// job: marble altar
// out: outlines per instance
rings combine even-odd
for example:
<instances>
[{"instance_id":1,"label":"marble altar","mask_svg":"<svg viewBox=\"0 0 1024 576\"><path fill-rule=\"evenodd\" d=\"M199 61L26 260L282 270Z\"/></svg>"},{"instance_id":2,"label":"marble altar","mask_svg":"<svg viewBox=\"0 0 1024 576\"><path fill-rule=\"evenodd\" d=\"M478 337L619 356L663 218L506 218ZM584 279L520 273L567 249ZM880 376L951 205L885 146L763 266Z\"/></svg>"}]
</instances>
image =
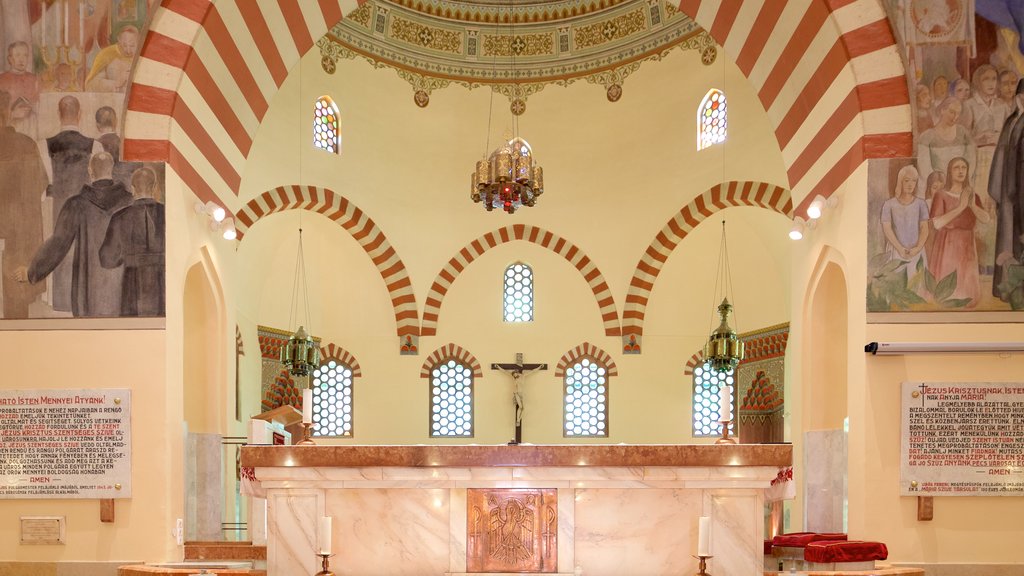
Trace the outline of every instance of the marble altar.
<instances>
[{"instance_id":1,"label":"marble altar","mask_svg":"<svg viewBox=\"0 0 1024 576\"><path fill-rule=\"evenodd\" d=\"M764 491L780 467L792 465L791 445L740 445L378 446L251 446L242 448L241 465L252 468L266 493L268 505L267 576L317 573L319 568L316 555L318 518L327 515L333 517L331 569L340 576L467 575L467 489L545 488L557 491L557 563L556 574L572 574L578 566L586 576L662 576L695 573L698 517L711 516L712 555L708 572L736 576L762 574Z\"/></svg>"}]
</instances>

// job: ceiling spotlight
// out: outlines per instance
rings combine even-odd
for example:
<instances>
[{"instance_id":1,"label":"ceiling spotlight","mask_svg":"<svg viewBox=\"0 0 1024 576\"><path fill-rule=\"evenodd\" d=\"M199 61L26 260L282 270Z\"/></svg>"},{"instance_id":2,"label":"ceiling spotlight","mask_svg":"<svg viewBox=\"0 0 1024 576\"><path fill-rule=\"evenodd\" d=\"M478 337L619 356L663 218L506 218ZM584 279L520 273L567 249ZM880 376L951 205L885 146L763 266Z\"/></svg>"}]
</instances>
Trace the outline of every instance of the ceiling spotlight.
<instances>
[{"instance_id":1,"label":"ceiling spotlight","mask_svg":"<svg viewBox=\"0 0 1024 576\"><path fill-rule=\"evenodd\" d=\"M805 229L803 218L795 217L793 221L793 224L789 233L789 237L793 240L802 240L804 233L804 227Z\"/></svg>"},{"instance_id":2,"label":"ceiling spotlight","mask_svg":"<svg viewBox=\"0 0 1024 576\"><path fill-rule=\"evenodd\" d=\"M234 240L237 236L237 232L235 227L233 218L226 218L221 224L222 234L223 238L227 240Z\"/></svg>"},{"instance_id":3,"label":"ceiling spotlight","mask_svg":"<svg viewBox=\"0 0 1024 576\"><path fill-rule=\"evenodd\" d=\"M809 219L817 219L821 217L825 202L824 198L820 195L817 195L808 206L806 212Z\"/></svg>"},{"instance_id":4,"label":"ceiling spotlight","mask_svg":"<svg viewBox=\"0 0 1024 576\"><path fill-rule=\"evenodd\" d=\"M205 203L196 202L194 206L194 210L196 214L205 214L216 222L220 222L224 220L226 216L226 210L211 200Z\"/></svg>"}]
</instances>

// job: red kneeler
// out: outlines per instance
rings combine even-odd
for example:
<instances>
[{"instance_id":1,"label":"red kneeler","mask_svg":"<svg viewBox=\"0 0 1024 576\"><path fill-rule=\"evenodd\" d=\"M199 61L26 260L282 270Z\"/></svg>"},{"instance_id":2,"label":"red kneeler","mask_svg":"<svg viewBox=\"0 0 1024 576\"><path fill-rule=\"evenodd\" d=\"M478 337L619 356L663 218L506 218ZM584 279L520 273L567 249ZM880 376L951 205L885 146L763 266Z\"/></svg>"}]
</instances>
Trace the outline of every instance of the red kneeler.
<instances>
[{"instance_id":1,"label":"red kneeler","mask_svg":"<svg viewBox=\"0 0 1024 576\"><path fill-rule=\"evenodd\" d=\"M820 540L809 542L804 549L804 558L806 562L823 563L864 562L887 559L887 549L884 543L860 541L838 541Z\"/></svg>"},{"instance_id":2,"label":"red kneeler","mask_svg":"<svg viewBox=\"0 0 1024 576\"><path fill-rule=\"evenodd\" d=\"M809 543L822 540L831 541L843 541L847 540L847 535L840 533L826 533L804 532L785 534L776 535L772 541L772 545L780 547L797 547L801 548L806 547Z\"/></svg>"}]
</instances>

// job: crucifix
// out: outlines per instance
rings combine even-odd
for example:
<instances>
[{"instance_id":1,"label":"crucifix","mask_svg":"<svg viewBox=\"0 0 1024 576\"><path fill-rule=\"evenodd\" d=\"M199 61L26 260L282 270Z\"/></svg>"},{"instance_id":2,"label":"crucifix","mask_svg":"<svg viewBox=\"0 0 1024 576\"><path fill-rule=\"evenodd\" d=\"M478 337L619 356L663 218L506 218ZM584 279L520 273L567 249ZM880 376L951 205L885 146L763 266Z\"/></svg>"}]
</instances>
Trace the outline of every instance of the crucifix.
<instances>
[{"instance_id":1,"label":"crucifix","mask_svg":"<svg viewBox=\"0 0 1024 576\"><path fill-rule=\"evenodd\" d=\"M527 376L537 371L547 369L547 364L523 364L523 353L516 353L516 363L491 363L491 370L499 370L504 373L511 375L514 383L513 394L513 402L515 413L515 429L514 438L508 445L517 445L521 443L522 439L522 418L524 407L523 396L521 388L522 380Z\"/></svg>"}]
</instances>

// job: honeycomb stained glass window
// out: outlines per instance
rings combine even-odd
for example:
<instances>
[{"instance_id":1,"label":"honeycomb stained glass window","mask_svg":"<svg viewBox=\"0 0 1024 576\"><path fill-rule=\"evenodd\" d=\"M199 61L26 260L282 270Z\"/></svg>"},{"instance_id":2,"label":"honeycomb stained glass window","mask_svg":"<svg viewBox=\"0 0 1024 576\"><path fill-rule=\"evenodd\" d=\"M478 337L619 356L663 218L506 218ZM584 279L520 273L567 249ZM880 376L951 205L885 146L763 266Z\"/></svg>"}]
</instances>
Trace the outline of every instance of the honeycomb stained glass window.
<instances>
[{"instance_id":1,"label":"honeycomb stained glass window","mask_svg":"<svg viewBox=\"0 0 1024 576\"><path fill-rule=\"evenodd\" d=\"M352 424L352 371L349 366L330 359L313 372L313 436L352 436L353 431Z\"/></svg>"},{"instance_id":2,"label":"honeycomb stained glass window","mask_svg":"<svg viewBox=\"0 0 1024 576\"><path fill-rule=\"evenodd\" d=\"M530 266L517 262L506 269L504 277L503 302L504 322L531 322L533 318L533 274Z\"/></svg>"},{"instance_id":3,"label":"honeycomb stained glass window","mask_svg":"<svg viewBox=\"0 0 1024 576\"><path fill-rule=\"evenodd\" d=\"M340 123L338 107L329 96L320 96L315 103L313 127L313 143L315 147L333 153L339 153L341 140L340 133Z\"/></svg>"},{"instance_id":4,"label":"honeycomb stained glass window","mask_svg":"<svg viewBox=\"0 0 1024 576\"><path fill-rule=\"evenodd\" d=\"M721 435L719 395L720 386L733 386L733 392L730 396L730 401L735 407L735 393L734 374L732 370L724 373L711 370L709 363L705 363L694 369L693 376L693 437ZM735 429L735 418L729 429L731 435Z\"/></svg>"},{"instance_id":5,"label":"honeycomb stained glass window","mask_svg":"<svg viewBox=\"0 0 1024 576\"><path fill-rule=\"evenodd\" d=\"M563 436L590 436L607 437L607 369L591 359L583 358L566 370L564 378L564 423Z\"/></svg>"},{"instance_id":6,"label":"honeycomb stained glass window","mask_svg":"<svg viewBox=\"0 0 1024 576\"><path fill-rule=\"evenodd\" d=\"M431 375L431 437L472 437L474 433L473 426L473 372L469 367L454 360L449 360L433 368Z\"/></svg>"},{"instance_id":7,"label":"honeycomb stained glass window","mask_svg":"<svg viewBox=\"0 0 1024 576\"><path fill-rule=\"evenodd\" d=\"M697 147L698 151L725 141L727 133L727 103L724 93L716 89L710 89L701 102L697 112Z\"/></svg>"}]
</instances>

